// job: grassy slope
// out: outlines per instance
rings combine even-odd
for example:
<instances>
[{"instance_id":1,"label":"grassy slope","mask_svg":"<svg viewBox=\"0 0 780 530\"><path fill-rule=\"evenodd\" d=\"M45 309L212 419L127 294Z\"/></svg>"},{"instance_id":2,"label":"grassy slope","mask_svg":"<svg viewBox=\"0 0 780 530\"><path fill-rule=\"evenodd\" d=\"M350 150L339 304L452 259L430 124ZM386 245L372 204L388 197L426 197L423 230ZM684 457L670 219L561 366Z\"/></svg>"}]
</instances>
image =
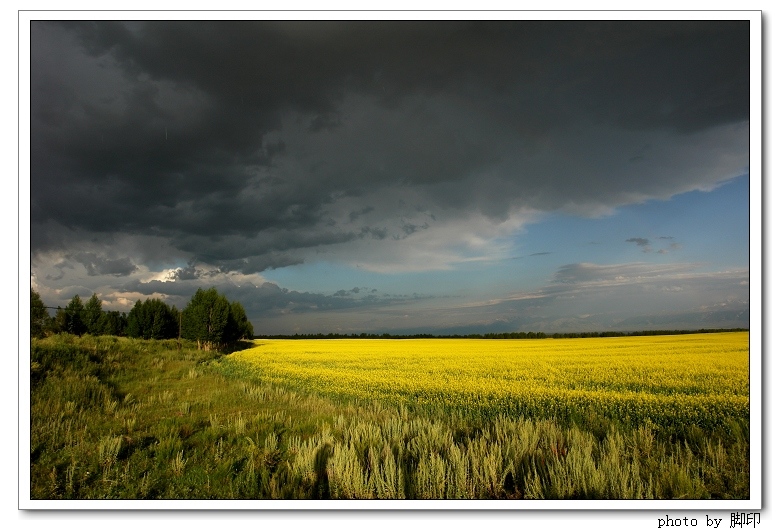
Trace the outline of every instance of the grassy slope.
<instances>
[{"instance_id":1,"label":"grassy slope","mask_svg":"<svg viewBox=\"0 0 780 530\"><path fill-rule=\"evenodd\" d=\"M342 402L251 381L212 353L199 352L188 345L180 352L173 341L144 341L106 337L57 336L31 342L31 498L36 499L75 499L450 498L747 498L749 482L747 424L735 423L713 434L695 427L677 432L646 426L631 429L610 424L588 425L560 425L549 419L497 418L476 422L465 417L424 415L380 403Z\"/></svg>"}]
</instances>

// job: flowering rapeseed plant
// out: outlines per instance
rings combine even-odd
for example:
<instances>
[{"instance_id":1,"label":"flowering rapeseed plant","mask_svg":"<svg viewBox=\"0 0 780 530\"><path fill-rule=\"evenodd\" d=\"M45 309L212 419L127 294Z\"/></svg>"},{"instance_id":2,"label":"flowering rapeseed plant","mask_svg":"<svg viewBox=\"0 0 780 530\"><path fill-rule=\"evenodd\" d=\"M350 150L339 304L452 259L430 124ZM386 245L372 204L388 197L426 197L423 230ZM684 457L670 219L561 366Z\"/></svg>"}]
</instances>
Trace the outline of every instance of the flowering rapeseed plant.
<instances>
[{"instance_id":1,"label":"flowering rapeseed plant","mask_svg":"<svg viewBox=\"0 0 780 530\"><path fill-rule=\"evenodd\" d=\"M426 407L436 407L483 415L507 414L534 417L576 418L596 414L639 425L648 420L659 425L697 424L711 427L732 418L749 417L749 357L748 332L685 335L541 340L405 339L258 340L255 347L232 354L231 359L266 382L336 397L355 398Z\"/></svg>"}]
</instances>

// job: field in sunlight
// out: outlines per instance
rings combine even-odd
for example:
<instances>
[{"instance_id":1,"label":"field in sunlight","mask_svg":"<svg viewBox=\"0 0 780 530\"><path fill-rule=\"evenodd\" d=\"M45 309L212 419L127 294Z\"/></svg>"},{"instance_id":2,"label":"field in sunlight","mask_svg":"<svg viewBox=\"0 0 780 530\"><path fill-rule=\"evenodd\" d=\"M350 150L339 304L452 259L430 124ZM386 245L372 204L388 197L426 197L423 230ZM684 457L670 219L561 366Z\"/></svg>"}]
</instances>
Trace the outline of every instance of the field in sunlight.
<instances>
[{"instance_id":1,"label":"field in sunlight","mask_svg":"<svg viewBox=\"0 0 780 530\"><path fill-rule=\"evenodd\" d=\"M334 397L366 399L423 407L432 407L490 416L502 414L577 420L594 416L613 418L633 425L648 421L660 425L696 424L705 428L721 424L731 418L747 419L749 411L749 353L747 332L608 338L526 340L418 339L258 340L254 348L232 354L231 359L262 381Z\"/></svg>"}]
</instances>

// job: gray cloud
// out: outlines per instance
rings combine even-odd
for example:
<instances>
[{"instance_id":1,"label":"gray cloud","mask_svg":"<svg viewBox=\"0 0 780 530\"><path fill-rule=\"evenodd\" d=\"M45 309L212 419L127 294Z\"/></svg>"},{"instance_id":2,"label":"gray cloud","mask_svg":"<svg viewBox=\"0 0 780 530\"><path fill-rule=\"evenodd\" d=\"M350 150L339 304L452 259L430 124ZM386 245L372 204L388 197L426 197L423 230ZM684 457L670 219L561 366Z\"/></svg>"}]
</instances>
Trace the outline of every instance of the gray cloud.
<instances>
[{"instance_id":1,"label":"gray cloud","mask_svg":"<svg viewBox=\"0 0 780 530\"><path fill-rule=\"evenodd\" d=\"M73 265L66 261L62 261L53 265L53 266L58 272L54 275L47 275L46 278L47 280L56 281L61 280L65 275L65 269L74 269Z\"/></svg>"},{"instance_id":2,"label":"gray cloud","mask_svg":"<svg viewBox=\"0 0 780 530\"><path fill-rule=\"evenodd\" d=\"M116 259L109 259L91 252L79 252L70 257L74 260L83 265L86 269L89 276L111 275L112 276L128 276L137 270L137 266L127 257Z\"/></svg>"},{"instance_id":3,"label":"gray cloud","mask_svg":"<svg viewBox=\"0 0 780 530\"><path fill-rule=\"evenodd\" d=\"M387 228L382 228L363 226L360 232L360 237L368 236L374 239L385 239L387 236Z\"/></svg>"},{"instance_id":4,"label":"gray cloud","mask_svg":"<svg viewBox=\"0 0 780 530\"><path fill-rule=\"evenodd\" d=\"M677 242L672 242L667 245L666 248L662 248L658 250L654 250L649 239L638 237L627 239L625 241L630 243L634 243L641 248L643 253L649 253L654 252L660 254L666 254L672 251L679 250L683 246ZM671 236L660 236L655 239L663 241L673 241L675 238Z\"/></svg>"},{"instance_id":5,"label":"gray cloud","mask_svg":"<svg viewBox=\"0 0 780 530\"><path fill-rule=\"evenodd\" d=\"M638 238L634 237L636 238L631 238L626 240L626 242L633 243L637 244L642 250L642 252L647 253L654 252L650 245L650 241L645 238Z\"/></svg>"},{"instance_id":6,"label":"gray cloud","mask_svg":"<svg viewBox=\"0 0 780 530\"><path fill-rule=\"evenodd\" d=\"M650 245L650 241L648 239L644 238L638 238L634 237L636 238L631 238L626 240L626 242L636 243L638 246L642 247L646 247Z\"/></svg>"},{"instance_id":7,"label":"gray cloud","mask_svg":"<svg viewBox=\"0 0 780 530\"><path fill-rule=\"evenodd\" d=\"M70 286L62 290L60 294L65 301L70 301L74 296L78 295L81 299L83 304L92 294L92 292L88 287L81 286L75 285L77 286ZM65 307L68 302L64 302L61 307Z\"/></svg>"},{"instance_id":8,"label":"gray cloud","mask_svg":"<svg viewBox=\"0 0 780 530\"><path fill-rule=\"evenodd\" d=\"M700 265L693 263L664 264L634 263L603 265L588 263L576 263L560 267L547 286L536 291L519 293L485 303L469 304L443 312L445 317L439 316L441 332L470 333L500 332L510 330L536 330L548 332L665 329L694 329L710 327L749 327L748 269L710 273L703 271ZM436 323L438 312L423 316ZM458 326L447 326L446 322L459 322Z\"/></svg>"},{"instance_id":9,"label":"gray cloud","mask_svg":"<svg viewBox=\"0 0 780 530\"><path fill-rule=\"evenodd\" d=\"M369 329L379 332L408 333L460 334L523 331L563 332L616 330L627 331L658 329L691 329L721 327L749 327L750 316L747 287L743 284L748 275L747 270L712 274L698 271L694 264L672 268L658 267L648 264L622 264L603 268L600 274L581 274L578 281L567 284L553 283L535 292L523 293L490 302L428 308L409 303L376 308L370 313L350 314L352 326L344 332ZM336 313L333 318L322 315L333 328L344 323L343 315ZM591 279L611 276L622 271L623 280ZM412 311L415 316L412 321L408 318ZM594 268L586 263L582 269ZM721 302L710 303L713 297ZM642 301L633 304L632 299Z\"/></svg>"},{"instance_id":10,"label":"gray cloud","mask_svg":"<svg viewBox=\"0 0 780 530\"><path fill-rule=\"evenodd\" d=\"M203 275L203 272L196 267L195 262L191 261L187 267L180 267L171 272L171 280L195 280L199 278Z\"/></svg>"},{"instance_id":11,"label":"gray cloud","mask_svg":"<svg viewBox=\"0 0 780 530\"><path fill-rule=\"evenodd\" d=\"M653 278L690 272L697 268L697 264L685 263L666 264L660 265L641 263L616 264L612 265L602 265L590 263L575 263L561 266L555 274L552 283L573 284L588 282L602 282L627 281L639 279Z\"/></svg>"},{"instance_id":12,"label":"gray cloud","mask_svg":"<svg viewBox=\"0 0 780 530\"><path fill-rule=\"evenodd\" d=\"M265 319L284 315L305 314L316 312L323 313L350 311L361 311L372 308L387 307L429 298L418 294L402 295L387 293L379 294L376 289L369 289L367 294L360 296L362 288L341 289L332 294L304 292L284 288L273 282L263 282L256 284L251 281L215 271L205 271L190 264L188 275L192 281L167 281L155 280L145 281L137 279L114 285L110 288L117 292L136 293L142 297L159 297L180 308L184 308L198 287L213 286L230 299L240 301L246 310L248 317L256 322L261 322ZM115 298L110 295L106 299Z\"/></svg>"},{"instance_id":13,"label":"gray cloud","mask_svg":"<svg viewBox=\"0 0 780 530\"><path fill-rule=\"evenodd\" d=\"M362 215L372 212L375 208L371 206L367 206L359 211L353 211L349 213L349 220L354 222L354 221Z\"/></svg>"}]
</instances>

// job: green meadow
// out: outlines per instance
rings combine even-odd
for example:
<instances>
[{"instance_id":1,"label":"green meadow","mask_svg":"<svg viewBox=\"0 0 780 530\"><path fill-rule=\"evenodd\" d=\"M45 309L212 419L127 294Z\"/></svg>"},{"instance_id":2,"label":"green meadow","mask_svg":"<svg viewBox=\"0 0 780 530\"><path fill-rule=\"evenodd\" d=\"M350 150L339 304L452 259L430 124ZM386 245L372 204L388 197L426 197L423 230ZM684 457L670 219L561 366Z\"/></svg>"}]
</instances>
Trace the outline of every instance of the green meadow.
<instances>
[{"instance_id":1,"label":"green meadow","mask_svg":"<svg viewBox=\"0 0 780 530\"><path fill-rule=\"evenodd\" d=\"M61 334L31 341L30 388L30 494L32 499L744 499L749 498L749 419L736 417L715 426L639 424L595 417L570 418L482 415L388 401L321 394L314 388L296 387L269 380L219 352L199 350L194 342L184 342L181 349L175 340L150 340Z\"/></svg>"}]
</instances>

